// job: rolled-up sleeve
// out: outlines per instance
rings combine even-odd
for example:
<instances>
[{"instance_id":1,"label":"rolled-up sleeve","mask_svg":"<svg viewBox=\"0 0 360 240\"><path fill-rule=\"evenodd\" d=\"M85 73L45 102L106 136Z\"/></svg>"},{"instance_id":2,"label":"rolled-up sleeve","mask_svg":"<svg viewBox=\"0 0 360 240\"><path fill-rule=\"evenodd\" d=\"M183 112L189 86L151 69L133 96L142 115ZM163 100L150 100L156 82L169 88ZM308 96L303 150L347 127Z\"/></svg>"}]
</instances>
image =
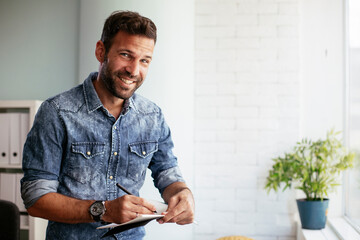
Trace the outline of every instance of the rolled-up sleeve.
<instances>
[{"instance_id":1,"label":"rolled-up sleeve","mask_svg":"<svg viewBox=\"0 0 360 240\"><path fill-rule=\"evenodd\" d=\"M161 194L162 194L166 187L173 183L178 182L185 182L180 171L180 168L177 166L172 168L164 170L159 173L155 183L155 185L159 190Z\"/></svg>"},{"instance_id":2,"label":"rolled-up sleeve","mask_svg":"<svg viewBox=\"0 0 360 240\"><path fill-rule=\"evenodd\" d=\"M177 163L177 159L172 150L174 145L171 136L171 132L169 128L164 119L164 117L160 111L159 118L160 125L161 131L161 136L158 142L159 143L158 150L154 155L151 162L149 167L152 172L152 176L154 180L155 188L156 186L161 194L162 194L166 187L175 182L185 182L183 178Z\"/></svg>"},{"instance_id":3,"label":"rolled-up sleeve","mask_svg":"<svg viewBox=\"0 0 360 240\"><path fill-rule=\"evenodd\" d=\"M62 143L63 145L64 136L63 125L56 109L48 100L42 104L37 113L32 127L28 135L24 146L23 155L23 166L24 176L21 181L21 191L23 200L26 208L32 206L39 198L47 193L56 192L59 184L58 180L63 150Z\"/></svg>"},{"instance_id":4,"label":"rolled-up sleeve","mask_svg":"<svg viewBox=\"0 0 360 240\"><path fill-rule=\"evenodd\" d=\"M54 180L48 180L40 179L38 180L23 182L21 186L21 195L26 209L32 206L39 198L48 193L53 192L57 192L57 187L58 189L59 182Z\"/></svg>"}]
</instances>

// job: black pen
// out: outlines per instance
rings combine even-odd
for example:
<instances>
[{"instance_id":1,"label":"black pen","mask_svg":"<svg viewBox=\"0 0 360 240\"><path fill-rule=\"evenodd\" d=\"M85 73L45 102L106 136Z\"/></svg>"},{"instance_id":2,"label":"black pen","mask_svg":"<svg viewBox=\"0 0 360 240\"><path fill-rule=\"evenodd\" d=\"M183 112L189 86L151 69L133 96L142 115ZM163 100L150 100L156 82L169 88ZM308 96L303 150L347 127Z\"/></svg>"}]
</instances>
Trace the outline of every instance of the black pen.
<instances>
[{"instance_id":1,"label":"black pen","mask_svg":"<svg viewBox=\"0 0 360 240\"><path fill-rule=\"evenodd\" d=\"M118 183L116 183L116 186L120 188L122 190L129 195L134 195L131 193L124 187Z\"/></svg>"}]
</instances>

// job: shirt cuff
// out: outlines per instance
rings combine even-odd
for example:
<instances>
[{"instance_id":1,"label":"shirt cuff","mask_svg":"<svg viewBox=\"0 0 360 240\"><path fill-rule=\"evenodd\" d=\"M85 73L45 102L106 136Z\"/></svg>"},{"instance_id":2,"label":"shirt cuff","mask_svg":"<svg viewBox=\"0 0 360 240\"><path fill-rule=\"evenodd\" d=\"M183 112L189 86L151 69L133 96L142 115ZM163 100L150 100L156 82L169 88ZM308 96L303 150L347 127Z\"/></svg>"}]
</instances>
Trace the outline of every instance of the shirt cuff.
<instances>
[{"instance_id":1,"label":"shirt cuff","mask_svg":"<svg viewBox=\"0 0 360 240\"><path fill-rule=\"evenodd\" d=\"M57 192L57 187L58 189L59 182L55 180L51 180L39 179L40 180L29 181L23 182L21 186L21 195L26 209L32 206L39 198L48 193L53 192Z\"/></svg>"},{"instance_id":2,"label":"shirt cuff","mask_svg":"<svg viewBox=\"0 0 360 240\"><path fill-rule=\"evenodd\" d=\"M163 171L159 174L156 182L156 186L159 190L161 194L162 194L166 187L173 183L178 182L185 182L183 178L179 167L177 166L172 168L171 168Z\"/></svg>"}]
</instances>

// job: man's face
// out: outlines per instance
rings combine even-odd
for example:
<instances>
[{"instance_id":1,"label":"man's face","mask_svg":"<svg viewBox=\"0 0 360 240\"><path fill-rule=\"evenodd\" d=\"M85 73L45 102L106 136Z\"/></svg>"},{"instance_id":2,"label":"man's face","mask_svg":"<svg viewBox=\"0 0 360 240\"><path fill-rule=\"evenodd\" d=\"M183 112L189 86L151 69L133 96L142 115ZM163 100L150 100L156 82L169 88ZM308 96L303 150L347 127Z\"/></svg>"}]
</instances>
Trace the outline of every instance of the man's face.
<instances>
[{"instance_id":1,"label":"man's face","mask_svg":"<svg viewBox=\"0 0 360 240\"><path fill-rule=\"evenodd\" d=\"M123 99L127 99L131 97L135 91L137 89L141 86L146 76L150 62L151 62L155 43L153 39L138 35L133 35L120 31L114 38L111 46L107 54L106 54L100 70L100 77L104 84L106 89L114 96Z\"/></svg>"}]
</instances>

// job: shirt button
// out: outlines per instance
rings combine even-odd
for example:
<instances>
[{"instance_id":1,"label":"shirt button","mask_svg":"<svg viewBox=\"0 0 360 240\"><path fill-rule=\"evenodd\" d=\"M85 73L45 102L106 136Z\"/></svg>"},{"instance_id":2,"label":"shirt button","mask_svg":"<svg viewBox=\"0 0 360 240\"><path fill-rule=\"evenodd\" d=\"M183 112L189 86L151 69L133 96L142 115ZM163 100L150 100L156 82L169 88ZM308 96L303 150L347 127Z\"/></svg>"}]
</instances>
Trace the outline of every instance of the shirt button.
<instances>
[{"instance_id":1,"label":"shirt button","mask_svg":"<svg viewBox=\"0 0 360 240\"><path fill-rule=\"evenodd\" d=\"M115 125L114 127L115 131L117 128Z\"/></svg>"},{"instance_id":2,"label":"shirt button","mask_svg":"<svg viewBox=\"0 0 360 240\"><path fill-rule=\"evenodd\" d=\"M113 176L112 176L109 177L111 181L113 178Z\"/></svg>"},{"instance_id":3,"label":"shirt button","mask_svg":"<svg viewBox=\"0 0 360 240\"><path fill-rule=\"evenodd\" d=\"M91 155L91 152L89 151L88 150L86 154L89 156Z\"/></svg>"},{"instance_id":4,"label":"shirt button","mask_svg":"<svg viewBox=\"0 0 360 240\"><path fill-rule=\"evenodd\" d=\"M146 155L146 151L143 151L142 154L145 155Z\"/></svg>"},{"instance_id":5,"label":"shirt button","mask_svg":"<svg viewBox=\"0 0 360 240\"><path fill-rule=\"evenodd\" d=\"M118 153L116 152L114 152L114 154L116 157Z\"/></svg>"}]
</instances>

